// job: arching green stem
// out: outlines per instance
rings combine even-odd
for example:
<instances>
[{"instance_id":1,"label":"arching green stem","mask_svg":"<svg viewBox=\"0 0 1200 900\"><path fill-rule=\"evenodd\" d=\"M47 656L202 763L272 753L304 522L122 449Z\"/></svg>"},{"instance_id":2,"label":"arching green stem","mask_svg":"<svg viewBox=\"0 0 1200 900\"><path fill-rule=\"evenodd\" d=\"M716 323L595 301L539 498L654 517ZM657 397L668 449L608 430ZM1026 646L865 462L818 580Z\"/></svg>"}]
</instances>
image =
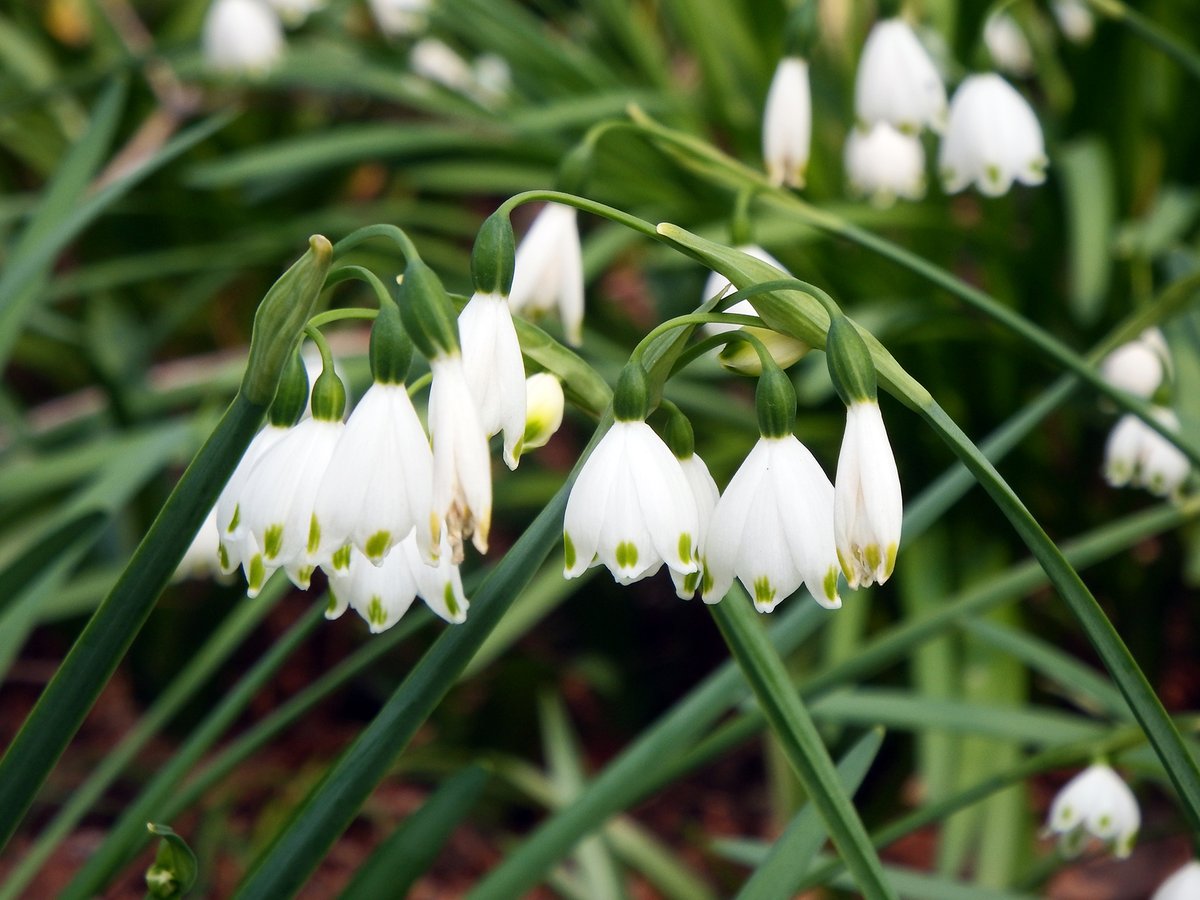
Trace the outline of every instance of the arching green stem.
<instances>
[{"instance_id":1,"label":"arching green stem","mask_svg":"<svg viewBox=\"0 0 1200 900\"><path fill-rule=\"evenodd\" d=\"M534 190L515 195L501 205L498 210L510 215L516 207L525 203L542 201L563 204L614 221L651 238L659 239L654 225L628 213L600 203L563 192L546 190Z\"/></svg>"},{"instance_id":2,"label":"arching green stem","mask_svg":"<svg viewBox=\"0 0 1200 900\"><path fill-rule=\"evenodd\" d=\"M360 228L352 232L334 245L334 255L335 259L362 243L376 237L384 237L395 243L399 248L406 261L420 258L415 246L406 233L399 227L389 223L379 223Z\"/></svg>"},{"instance_id":3,"label":"arching green stem","mask_svg":"<svg viewBox=\"0 0 1200 900\"><path fill-rule=\"evenodd\" d=\"M326 285L330 286L348 280L355 279L366 283L372 290L381 309L387 302L394 302L394 299L384 283L375 273L365 267L354 265L342 265L330 272L326 279Z\"/></svg>"}]
</instances>

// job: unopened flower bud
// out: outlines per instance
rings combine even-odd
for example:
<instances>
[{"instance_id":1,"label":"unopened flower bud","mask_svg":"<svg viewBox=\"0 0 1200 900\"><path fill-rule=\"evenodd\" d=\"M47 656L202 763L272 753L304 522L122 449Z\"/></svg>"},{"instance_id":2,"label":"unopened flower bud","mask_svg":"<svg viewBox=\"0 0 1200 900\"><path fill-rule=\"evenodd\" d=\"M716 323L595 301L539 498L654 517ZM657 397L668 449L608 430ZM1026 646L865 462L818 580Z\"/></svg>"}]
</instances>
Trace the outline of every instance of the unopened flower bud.
<instances>
[{"instance_id":1,"label":"unopened flower bud","mask_svg":"<svg viewBox=\"0 0 1200 900\"><path fill-rule=\"evenodd\" d=\"M520 452L538 448L546 444L561 425L564 413L565 399L561 383L557 377L547 372L532 375L526 379L526 415L524 432L520 446Z\"/></svg>"}]
</instances>

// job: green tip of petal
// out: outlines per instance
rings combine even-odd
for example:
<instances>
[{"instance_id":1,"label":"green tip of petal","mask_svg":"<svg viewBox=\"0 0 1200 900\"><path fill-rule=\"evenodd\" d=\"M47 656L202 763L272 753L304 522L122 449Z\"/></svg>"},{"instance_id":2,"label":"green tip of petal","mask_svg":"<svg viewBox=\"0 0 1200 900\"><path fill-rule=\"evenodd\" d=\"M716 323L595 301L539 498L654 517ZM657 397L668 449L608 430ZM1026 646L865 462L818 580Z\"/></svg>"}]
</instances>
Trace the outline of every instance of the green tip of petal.
<instances>
[{"instance_id":1,"label":"green tip of petal","mask_svg":"<svg viewBox=\"0 0 1200 900\"><path fill-rule=\"evenodd\" d=\"M838 576L837 569L831 566L823 579L822 586L825 597L832 602L838 600Z\"/></svg>"},{"instance_id":2,"label":"green tip of petal","mask_svg":"<svg viewBox=\"0 0 1200 900\"><path fill-rule=\"evenodd\" d=\"M315 554L320 546L321 530L317 517L314 512L310 519L310 527L306 547L308 554Z\"/></svg>"},{"instance_id":3,"label":"green tip of petal","mask_svg":"<svg viewBox=\"0 0 1200 900\"><path fill-rule=\"evenodd\" d=\"M369 537L365 543L364 548L368 557L373 561L377 561L382 560L390 545L390 532L385 530L380 530Z\"/></svg>"},{"instance_id":4,"label":"green tip of petal","mask_svg":"<svg viewBox=\"0 0 1200 900\"><path fill-rule=\"evenodd\" d=\"M627 541L621 541L616 548L616 560L620 568L625 569L632 569L636 568L639 556L637 548L633 542Z\"/></svg>"},{"instance_id":5,"label":"green tip of petal","mask_svg":"<svg viewBox=\"0 0 1200 900\"><path fill-rule=\"evenodd\" d=\"M573 542L568 533L564 532L563 538L564 548L564 563L567 570L573 569L577 559L576 550Z\"/></svg>"},{"instance_id":6,"label":"green tip of petal","mask_svg":"<svg viewBox=\"0 0 1200 900\"><path fill-rule=\"evenodd\" d=\"M457 618L460 616L460 607L456 597L452 583L447 582L444 587L443 598L448 611L452 617Z\"/></svg>"},{"instance_id":7,"label":"green tip of petal","mask_svg":"<svg viewBox=\"0 0 1200 900\"><path fill-rule=\"evenodd\" d=\"M864 548L863 553L867 566L872 572L878 569L883 559L880 547L876 544L870 544Z\"/></svg>"},{"instance_id":8,"label":"green tip of petal","mask_svg":"<svg viewBox=\"0 0 1200 900\"><path fill-rule=\"evenodd\" d=\"M702 571L700 589L702 594L708 595L714 587L714 579L707 565L706 560L702 560Z\"/></svg>"},{"instance_id":9,"label":"green tip of petal","mask_svg":"<svg viewBox=\"0 0 1200 900\"><path fill-rule=\"evenodd\" d=\"M351 558L351 546L348 544L333 552L331 561L335 570L340 571L345 571L349 569Z\"/></svg>"},{"instance_id":10,"label":"green tip of petal","mask_svg":"<svg viewBox=\"0 0 1200 900\"><path fill-rule=\"evenodd\" d=\"M328 619L336 618L338 610L340 604L331 587L329 590L329 597L325 611L325 617Z\"/></svg>"},{"instance_id":11,"label":"green tip of petal","mask_svg":"<svg viewBox=\"0 0 1200 900\"><path fill-rule=\"evenodd\" d=\"M693 561L692 539L690 534L686 533L682 533L679 538L678 548L679 558L685 562Z\"/></svg>"},{"instance_id":12,"label":"green tip of petal","mask_svg":"<svg viewBox=\"0 0 1200 900\"><path fill-rule=\"evenodd\" d=\"M262 554L255 554L250 563L247 577L249 590L256 593L261 589L265 580L265 567Z\"/></svg>"},{"instance_id":13,"label":"green tip of petal","mask_svg":"<svg viewBox=\"0 0 1200 900\"><path fill-rule=\"evenodd\" d=\"M764 576L754 579L753 585L754 591L754 601L757 607L769 607L776 596L776 591L772 586L768 578Z\"/></svg>"},{"instance_id":14,"label":"green tip of petal","mask_svg":"<svg viewBox=\"0 0 1200 900\"><path fill-rule=\"evenodd\" d=\"M234 512L231 520L227 529L227 533L232 533L236 530L240 523L240 504L235 505Z\"/></svg>"},{"instance_id":15,"label":"green tip of petal","mask_svg":"<svg viewBox=\"0 0 1200 900\"><path fill-rule=\"evenodd\" d=\"M268 527L264 532L263 552L266 559L273 559L278 556L282 548L283 530L282 524L276 524Z\"/></svg>"},{"instance_id":16,"label":"green tip of petal","mask_svg":"<svg viewBox=\"0 0 1200 900\"><path fill-rule=\"evenodd\" d=\"M386 614L380 597L376 595L371 597L367 611L367 620L374 630L382 628L386 621Z\"/></svg>"},{"instance_id":17,"label":"green tip of petal","mask_svg":"<svg viewBox=\"0 0 1200 900\"><path fill-rule=\"evenodd\" d=\"M226 547L224 543L218 543L218 559L219 565L222 571L226 571L230 568L229 555Z\"/></svg>"}]
</instances>

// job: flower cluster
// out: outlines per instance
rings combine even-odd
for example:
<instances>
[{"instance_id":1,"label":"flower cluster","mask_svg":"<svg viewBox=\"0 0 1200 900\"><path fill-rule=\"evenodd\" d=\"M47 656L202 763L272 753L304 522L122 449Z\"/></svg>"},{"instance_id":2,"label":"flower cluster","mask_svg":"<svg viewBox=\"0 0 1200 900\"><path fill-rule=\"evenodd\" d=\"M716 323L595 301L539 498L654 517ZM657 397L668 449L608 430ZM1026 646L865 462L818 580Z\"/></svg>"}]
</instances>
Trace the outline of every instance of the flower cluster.
<instances>
[{"instance_id":1,"label":"flower cluster","mask_svg":"<svg viewBox=\"0 0 1200 900\"><path fill-rule=\"evenodd\" d=\"M943 134L938 165L946 192L957 192L973 182L985 195L1005 194L1014 180L1029 185L1042 183L1047 162L1040 127L1028 103L998 75L990 74L966 77L948 106L942 76L912 27L900 17L877 21L866 39L859 64L855 89L855 124L847 138L843 164L851 190L884 207L899 198L919 199L925 191L925 152L919 136L924 128ZM801 55L789 54L778 65L766 99L763 129L763 154L769 178L774 184L803 187L812 129L808 63ZM1007 14L990 16L985 29L985 40L999 63L1021 72L1032 66L1032 57L1017 59L1025 37Z\"/></svg>"},{"instance_id":2,"label":"flower cluster","mask_svg":"<svg viewBox=\"0 0 1200 900\"><path fill-rule=\"evenodd\" d=\"M1117 858L1125 858L1130 854L1140 826L1140 811L1132 791L1112 768L1103 763L1095 763L1069 781L1057 794L1051 806L1046 827L1046 833L1058 835L1061 849L1066 856L1075 856L1082 850L1088 835L1111 846Z\"/></svg>"}]
</instances>

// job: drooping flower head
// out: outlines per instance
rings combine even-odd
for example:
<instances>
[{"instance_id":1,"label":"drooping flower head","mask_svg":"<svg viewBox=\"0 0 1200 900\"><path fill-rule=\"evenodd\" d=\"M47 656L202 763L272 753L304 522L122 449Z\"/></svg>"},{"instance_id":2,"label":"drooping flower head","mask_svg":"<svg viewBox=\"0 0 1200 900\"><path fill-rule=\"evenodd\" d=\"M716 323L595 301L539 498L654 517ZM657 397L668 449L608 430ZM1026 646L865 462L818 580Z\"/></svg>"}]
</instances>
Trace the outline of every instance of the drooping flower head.
<instances>
[{"instance_id":1,"label":"drooping flower head","mask_svg":"<svg viewBox=\"0 0 1200 900\"><path fill-rule=\"evenodd\" d=\"M1104 471L1107 480L1112 487L1121 487L1131 484L1145 488L1155 495L1169 497L1178 493L1189 473L1191 466L1187 456L1172 443L1136 416L1128 413L1119 419L1106 443ZM1162 407L1155 407L1151 410L1155 418L1173 431L1179 431L1179 420L1172 410Z\"/></svg>"},{"instance_id":2,"label":"drooping flower head","mask_svg":"<svg viewBox=\"0 0 1200 900\"><path fill-rule=\"evenodd\" d=\"M582 328L584 309L584 290L582 254L575 208L549 202L539 213L517 249L515 268L509 302L513 313L529 315L557 309L568 343L577 346L582 343Z\"/></svg>"},{"instance_id":3,"label":"drooping flower head","mask_svg":"<svg viewBox=\"0 0 1200 900\"><path fill-rule=\"evenodd\" d=\"M415 34L423 30L427 26L429 9L432 4L430 0L369 0L371 11L381 31L389 37L402 37Z\"/></svg>"},{"instance_id":4,"label":"drooping flower head","mask_svg":"<svg viewBox=\"0 0 1200 900\"><path fill-rule=\"evenodd\" d=\"M520 446L520 453L544 446L557 431L561 425L564 412L565 398L561 382L556 376L542 371L526 378L526 414L525 427Z\"/></svg>"},{"instance_id":5,"label":"drooping flower head","mask_svg":"<svg viewBox=\"0 0 1200 900\"><path fill-rule=\"evenodd\" d=\"M1116 772L1106 764L1097 763L1090 766L1067 783L1059 792L1052 803L1045 832L1059 835L1060 846L1066 856L1076 855L1084 847L1088 834L1110 846L1118 859L1130 855L1140 824L1140 811L1133 793Z\"/></svg>"},{"instance_id":6,"label":"drooping flower head","mask_svg":"<svg viewBox=\"0 0 1200 900\"><path fill-rule=\"evenodd\" d=\"M681 464L644 419L646 412L645 376L637 362L627 366L614 399L616 421L591 452L580 471L567 502L564 525L565 578L577 577L593 564L604 564L620 584L628 584L654 574L665 562L671 570L685 576L699 570L696 548L699 525L695 499Z\"/></svg>"},{"instance_id":7,"label":"drooping flower head","mask_svg":"<svg viewBox=\"0 0 1200 900\"><path fill-rule=\"evenodd\" d=\"M799 188L804 186L810 151L812 123L811 97L807 61L796 56L782 58L777 67L766 100L763 119L763 154L769 179L774 184Z\"/></svg>"},{"instance_id":8,"label":"drooping flower head","mask_svg":"<svg viewBox=\"0 0 1200 900\"><path fill-rule=\"evenodd\" d=\"M716 484L705 462L695 451L693 430L689 421L678 409L671 406L667 432L667 444L682 469L696 507L697 523L695 557L703 560L710 521L720 495ZM670 574L678 596L682 599L691 599L700 587L702 571L684 573L670 568Z\"/></svg>"},{"instance_id":9,"label":"drooping flower head","mask_svg":"<svg viewBox=\"0 0 1200 900\"><path fill-rule=\"evenodd\" d=\"M1014 181L1029 185L1042 184L1048 164L1041 129L1034 112L1022 96L997 74L972 75L962 82L951 101L948 126L940 149L939 166L945 190L953 194L974 182L982 194L997 197L1007 192Z\"/></svg>"},{"instance_id":10,"label":"drooping flower head","mask_svg":"<svg viewBox=\"0 0 1200 900\"><path fill-rule=\"evenodd\" d=\"M1051 9L1062 33L1071 41L1078 44L1084 44L1091 40L1095 29L1095 19L1085 0L1052 0Z\"/></svg>"},{"instance_id":11,"label":"drooping flower head","mask_svg":"<svg viewBox=\"0 0 1200 900\"><path fill-rule=\"evenodd\" d=\"M887 123L879 122L865 132L857 128L852 129L847 139L844 161L848 182L855 193L870 198L873 204L879 207L889 206L899 197L915 200L922 198L925 191L925 163L924 150L919 139L912 135L900 132Z\"/></svg>"},{"instance_id":12,"label":"drooping flower head","mask_svg":"<svg viewBox=\"0 0 1200 900\"><path fill-rule=\"evenodd\" d=\"M876 23L867 38L858 67L855 90L855 113L860 126L866 128L882 122L904 133L914 134L927 127L940 132L945 122L947 105L945 88L942 79L928 54L909 25L900 18L890 18Z\"/></svg>"},{"instance_id":13,"label":"drooping flower head","mask_svg":"<svg viewBox=\"0 0 1200 900\"><path fill-rule=\"evenodd\" d=\"M275 65L284 52L284 39L282 26L275 10L263 0L214 0L205 17L203 28L203 46L205 59L209 66L218 71L254 75L261 75Z\"/></svg>"},{"instance_id":14,"label":"drooping flower head","mask_svg":"<svg viewBox=\"0 0 1200 900\"><path fill-rule=\"evenodd\" d=\"M998 12L989 16L984 24L983 37L984 43L996 67L1015 76L1022 77L1030 75L1034 68L1033 52L1028 39L1014 18L1006 12Z\"/></svg>"},{"instance_id":15,"label":"drooping flower head","mask_svg":"<svg viewBox=\"0 0 1200 900\"><path fill-rule=\"evenodd\" d=\"M1170 354L1162 333L1156 328L1149 328L1136 339L1120 346L1105 357L1100 366L1100 372L1107 382L1114 386L1143 398L1152 397L1168 375L1170 368Z\"/></svg>"}]
</instances>

